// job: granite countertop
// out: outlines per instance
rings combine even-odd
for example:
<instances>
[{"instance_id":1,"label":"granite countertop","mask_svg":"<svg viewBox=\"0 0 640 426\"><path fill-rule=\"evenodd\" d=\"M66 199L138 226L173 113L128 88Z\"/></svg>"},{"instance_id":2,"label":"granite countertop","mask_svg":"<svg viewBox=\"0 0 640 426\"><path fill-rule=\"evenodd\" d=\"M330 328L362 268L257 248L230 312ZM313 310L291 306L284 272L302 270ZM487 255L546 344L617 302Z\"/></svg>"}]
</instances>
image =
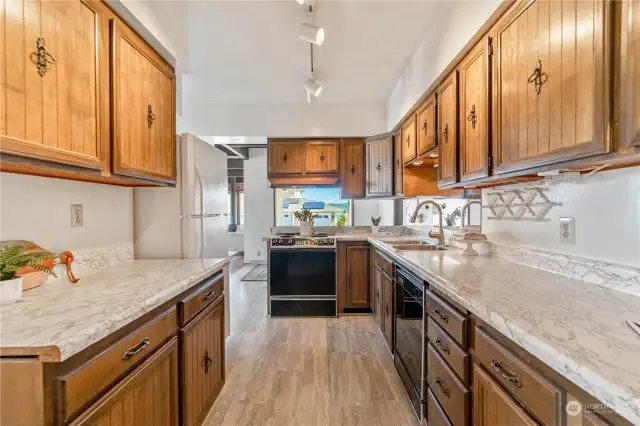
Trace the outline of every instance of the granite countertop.
<instances>
[{"instance_id":1,"label":"granite countertop","mask_svg":"<svg viewBox=\"0 0 640 426\"><path fill-rule=\"evenodd\" d=\"M176 296L213 274L229 262L228 258L199 260L135 260L118 267L109 268L83 278L76 284L60 280L25 292L21 300L13 304L0 307L0 347L3 355L22 354L29 352L33 355L42 353L53 354L51 361L63 361Z\"/></svg>"},{"instance_id":2,"label":"granite countertop","mask_svg":"<svg viewBox=\"0 0 640 426\"><path fill-rule=\"evenodd\" d=\"M462 255L459 249L443 251L397 251L379 238L369 238L370 243L464 307L588 393L607 404L633 424L640 425L640 338L626 323L627 319L640 322L640 297L493 257L482 256L472 257Z\"/></svg>"}]
</instances>

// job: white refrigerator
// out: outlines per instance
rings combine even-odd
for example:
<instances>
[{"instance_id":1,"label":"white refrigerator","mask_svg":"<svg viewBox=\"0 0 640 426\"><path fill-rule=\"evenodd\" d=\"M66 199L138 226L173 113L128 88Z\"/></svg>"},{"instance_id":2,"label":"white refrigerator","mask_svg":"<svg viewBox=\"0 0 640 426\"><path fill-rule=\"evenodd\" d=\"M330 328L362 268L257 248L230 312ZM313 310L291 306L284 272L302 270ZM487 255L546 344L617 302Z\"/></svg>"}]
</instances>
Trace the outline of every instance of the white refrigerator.
<instances>
[{"instance_id":1,"label":"white refrigerator","mask_svg":"<svg viewBox=\"0 0 640 426\"><path fill-rule=\"evenodd\" d=\"M141 259L178 258L186 259L195 258L219 258L228 257L228 224L229 220L227 162L226 154L208 143L190 134L182 134L177 136L177 180L175 188L134 188L134 248L135 258Z\"/></svg>"}]
</instances>

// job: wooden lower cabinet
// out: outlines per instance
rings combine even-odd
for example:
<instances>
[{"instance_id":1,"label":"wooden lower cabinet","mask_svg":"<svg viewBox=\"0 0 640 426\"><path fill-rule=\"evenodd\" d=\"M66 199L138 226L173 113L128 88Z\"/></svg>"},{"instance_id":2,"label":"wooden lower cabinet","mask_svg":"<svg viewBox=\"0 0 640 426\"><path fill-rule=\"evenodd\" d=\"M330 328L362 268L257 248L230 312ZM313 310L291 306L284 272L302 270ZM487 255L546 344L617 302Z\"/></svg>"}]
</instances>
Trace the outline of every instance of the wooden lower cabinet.
<instances>
[{"instance_id":1,"label":"wooden lower cabinet","mask_svg":"<svg viewBox=\"0 0 640 426\"><path fill-rule=\"evenodd\" d=\"M181 361L182 409L183 426L191 426L200 425L204 420L224 384L225 377L224 346L225 335L224 326L224 298L220 297L217 301L212 304L201 313L180 332L182 351Z\"/></svg>"},{"instance_id":2,"label":"wooden lower cabinet","mask_svg":"<svg viewBox=\"0 0 640 426\"><path fill-rule=\"evenodd\" d=\"M530 417L526 411L502 389L500 385L495 381L478 365L474 363L473 368L473 422L474 426L536 426L539 424Z\"/></svg>"},{"instance_id":3,"label":"wooden lower cabinet","mask_svg":"<svg viewBox=\"0 0 640 426\"><path fill-rule=\"evenodd\" d=\"M361 242L339 243L338 248L338 313L359 312L371 310L369 268L369 244L365 241Z\"/></svg>"},{"instance_id":4,"label":"wooden lower cabinet","mask_svg":"<svg viewBox=\"0 0 640 426\"><path fill-rule=\"evenodd\" d=\"M70 425L74 426L119 426L124 425L147 426L175 426L179 425L178 414L178 339L174 337L166 344L97 402L88 409Z\"/></svg>"},{"instance_id":5,"label":"wooden lower cabinet","mask_svg":"<svg viewBox=\"0 0 640 426\"><path fill-rule=\"evenodd\" d=\"M392 354L394 346L393 335L394 326L393 301L394 285L393 280L386 272L382 271L381 283L383 296L382 298L383 302L382 305L384 319L383 324L383 335Z\"/></svg>"},{"instance_id":6,"label":"wooden lower cabinet","mask_svg":"<svg viewBox=\"0 0 640 426\"><path fill-rule=\"evenodd\" d=\"M382 332L384 329L384 317L383 298L382 275L383 273L381 268L376 265L373 269L374 273L373 284L374 292L373 309L376 323Z\"/></svg>"}]
</instances>

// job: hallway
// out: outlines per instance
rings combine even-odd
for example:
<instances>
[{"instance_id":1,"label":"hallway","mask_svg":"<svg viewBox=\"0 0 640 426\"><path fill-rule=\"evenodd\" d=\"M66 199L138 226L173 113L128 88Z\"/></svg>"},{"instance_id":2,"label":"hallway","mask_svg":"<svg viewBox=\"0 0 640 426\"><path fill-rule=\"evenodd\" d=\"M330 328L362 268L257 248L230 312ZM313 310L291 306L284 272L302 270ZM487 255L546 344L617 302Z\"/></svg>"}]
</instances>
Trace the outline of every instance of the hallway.
<instances>
[{"instance_id":1,"label":"hallway","mask_svg":"<svg viewBox=\"0 0 640 426\"><path fill-rule=\"evenodd\" d=\"M370 316L359 316L337 318L271 319L266 316L266 282L242 282L242 278L254 265L242 265L242 256L235 256L230 266L231 280L230 287L231 335L226 342L226 384L206 420L204 426L242 426L246 425L269 426L418 426L417 421L379 330Z\"/></svg>"}]
</instances>

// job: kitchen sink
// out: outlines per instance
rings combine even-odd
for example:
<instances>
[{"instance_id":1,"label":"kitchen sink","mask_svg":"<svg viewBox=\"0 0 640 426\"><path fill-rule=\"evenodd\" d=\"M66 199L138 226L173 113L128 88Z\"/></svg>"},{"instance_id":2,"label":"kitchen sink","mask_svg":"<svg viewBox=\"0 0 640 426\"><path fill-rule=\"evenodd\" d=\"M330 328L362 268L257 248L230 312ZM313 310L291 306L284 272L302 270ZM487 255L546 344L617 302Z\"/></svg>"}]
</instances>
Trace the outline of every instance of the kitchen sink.
<instances>
[{"instance_id":1,"label":"kitchen sink","mask_svg":"<svg viewBox=\"0 0 640 426\"><path fill-rule=\"evenodd\" d=\"M392 246L397 250L402 251L434 251L447 250L446 246L440 246L436 244L430 243L419 243L417 244L396 244Z\"/></svg>"}]
</instances>

